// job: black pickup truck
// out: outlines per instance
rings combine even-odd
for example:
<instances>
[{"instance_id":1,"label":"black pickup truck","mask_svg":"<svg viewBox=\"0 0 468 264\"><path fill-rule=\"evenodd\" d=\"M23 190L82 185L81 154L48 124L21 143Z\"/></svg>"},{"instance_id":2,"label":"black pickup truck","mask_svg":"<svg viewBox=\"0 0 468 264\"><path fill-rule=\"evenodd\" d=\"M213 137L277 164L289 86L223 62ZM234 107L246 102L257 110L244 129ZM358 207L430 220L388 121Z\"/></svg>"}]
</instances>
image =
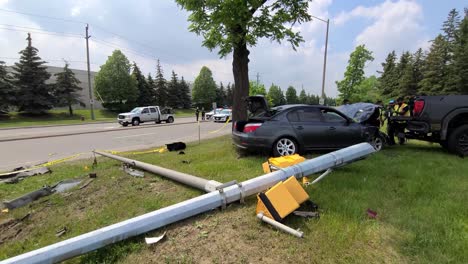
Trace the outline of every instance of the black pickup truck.
<instances>
[{"instance_id":1,"label":"black pickup truck","mask_svg":"<svg viewBox=\"0 0 468 264\"><path fill-rule=\"evenodd\" d=\"M443 147L454 153L464 156L468 156L468 95L449 95L445 96L420 96L415 99L412 116L410 117L399 117L395 118L406 122L406 128L405 137L411 139L415 139L439 143Z\"/></svg>"}]
</instances>

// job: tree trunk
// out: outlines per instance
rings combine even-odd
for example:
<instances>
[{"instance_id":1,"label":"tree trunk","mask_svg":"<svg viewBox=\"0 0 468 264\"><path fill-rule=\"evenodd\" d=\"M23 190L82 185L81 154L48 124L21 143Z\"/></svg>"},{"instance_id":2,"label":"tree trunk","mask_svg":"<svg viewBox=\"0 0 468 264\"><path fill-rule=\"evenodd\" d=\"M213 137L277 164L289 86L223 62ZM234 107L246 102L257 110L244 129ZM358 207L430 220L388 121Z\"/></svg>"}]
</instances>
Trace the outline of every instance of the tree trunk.
<instances>
[{"instance_id":1,"label":"tree trunk","mask_svg":"<svg viewBox=\"0 0 468 264\"><path fill-rule=\"evenodd\" d=\"M73 110L71 104L69 104L69 112L70 116L73 116Z\"/></svg>"},{"instance_id":2,"label":"tree trunk","mask_svg":"<svg viewBox=\"0 0 468 264\"><path fill-rule=\"evenodd\" d=\"M248 75L249 51L245 42L244 44L239 44L234 47L233 58L233 72L235 85L233 93L233 121L247 120L247 108L245 99L249 94L249 79Z\"/></svg>"}]
</instances>

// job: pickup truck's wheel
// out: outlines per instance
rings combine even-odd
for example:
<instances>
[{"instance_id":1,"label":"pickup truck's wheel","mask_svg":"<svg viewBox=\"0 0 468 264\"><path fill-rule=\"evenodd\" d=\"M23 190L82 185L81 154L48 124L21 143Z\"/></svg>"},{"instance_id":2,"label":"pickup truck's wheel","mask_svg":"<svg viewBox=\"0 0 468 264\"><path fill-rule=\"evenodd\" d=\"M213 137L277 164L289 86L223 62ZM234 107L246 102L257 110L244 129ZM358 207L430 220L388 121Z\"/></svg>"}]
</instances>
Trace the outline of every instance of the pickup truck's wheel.
<instances>
[{"instance_id":1,"label":"pickup truck's wheel","mask_svg":"<svg viewBox=\"0 0 468 264\"><path fill-rule=\"evenodd\" d=\"M458 154L464 156L468 156L468 125L462 125L454 130L450 135L448 141L448 146L450 151Z\"/></svg>"},{"instance_id":2,"label":"pickup truck's wheel","mask_svg":"<svg viewBox=\"0 0 468 264\"><path fill-rule=\"evenodd\" d=\"M168 117L168 120L167 118L166 123L173 123L174 122L174 118L172 117Z\"/></svg>"},{"instance_id":3,"label":"pickup truck's wheel","mask_svg":"<svg viewBox=\"0 0 468 264\"><path fill-rule=\"evenodd\" d=\"M127 127L128 125L128 123L122 123L123 128L124 127Z\"/></svg>"},{"instance_id":4,"label":"pickup truck's wheel","mask_svg":"<svg viewBox=\"0 0 468 264\"><path fill-rule=\"evenodd\" d=\"M140 124L140 120L138 118L134 118L132 121L132 126L139 126Z\"/></svg>"},{"instance_id":5,"label":"pickup truck's wheel","mask_svg":"<svg viewBox=\"0 0 468 264\"><path fill-rule=\"evenodd\" d=\"M293 140L289 138L279 138L274 144L273 149L273 153L275 157L291 155L298 153L299 151L297 143Z\"/></svg>"}]
</instances>

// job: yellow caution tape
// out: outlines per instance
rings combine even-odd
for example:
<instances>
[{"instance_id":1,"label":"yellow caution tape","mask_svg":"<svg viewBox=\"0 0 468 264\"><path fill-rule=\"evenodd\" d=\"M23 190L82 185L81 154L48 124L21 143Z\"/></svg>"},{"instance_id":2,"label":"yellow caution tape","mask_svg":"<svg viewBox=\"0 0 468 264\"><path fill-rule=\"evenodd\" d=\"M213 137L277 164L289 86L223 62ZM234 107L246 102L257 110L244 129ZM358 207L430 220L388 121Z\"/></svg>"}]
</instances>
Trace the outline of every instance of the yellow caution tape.
<instances>
[{"instance_id":1,"label":"yellow caution tape","mask_svg":"<svg viewBox=\"0 0 468 264\"><path fill-rule=\"evenodd\" d=\"M228 124L230 120L230 118L229 116L226 120L225 124L219 129L214 131L208 132L211 134L217 133L218 132L225 128Z\"/></svg>"},{"instance_id":2,"label":"yellow caution tape","mask_svg":"<svg viewBox=\"0 0 468 264\"><path fill-rule=\"evenodd\" d=\"M1 174L0 175L1 176L5 176L15 174L22 172L30 171L31 170L43 167L46 167L58 164L75 158L83 154L84 153L80 153L60 159L55 160L45 163L33 166L29 168L21 170L9 172Z\"/></svg>"}]
</instances>

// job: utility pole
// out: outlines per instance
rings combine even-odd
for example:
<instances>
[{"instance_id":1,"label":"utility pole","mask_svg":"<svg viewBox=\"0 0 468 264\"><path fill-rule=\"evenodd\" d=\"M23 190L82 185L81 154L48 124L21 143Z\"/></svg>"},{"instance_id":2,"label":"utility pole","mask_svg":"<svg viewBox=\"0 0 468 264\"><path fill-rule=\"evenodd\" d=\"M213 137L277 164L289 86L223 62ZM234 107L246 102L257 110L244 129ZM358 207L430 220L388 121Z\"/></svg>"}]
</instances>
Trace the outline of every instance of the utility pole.
<instances>
[{"instance_id":1,"label":"utility pole","mask_svg":"<svg viewBox=\"0 0 468 264\"><path fill-rule=\"evenodd\" d=\"M312 15L312 17L323 22L327 24L326 32L325 45L324 59L323 66L322 86L321 98L319 102L322 106L325 102L325 85L326 71L327 55L328 45L329 25L330 20L329 19L325 20L323 19Z\"/></svg>"},{"instance_id":2,"label":"utility pole","mask_svg":"<svg viewBox=\"0 0 468 264\"><path fill-rule=\"evenodd\" d=\"M87 63L87 67L88 83L89 95L90 103L91 119L94 120L95 120L94 109L94 102L92 90L91 81L90 67L89 52L89 38L92 36L89 36L88 31L89 24L86 24L86 37L85 35L86 43Z\"/></svg>"},{"instance_id":3,"label":"utility pole","mask_svg":"<svg viewBox=\"0 0 468 264\"><path fill-rule=\"evenodd\" d=\"M259 74L257 71L256 80L257 88L259 85Z\"/></svg>"},{"instance_id":4,"label":"utility pole","mask_svg":"<svg viewBox=\"0 0 468 264\"><path fill-rule=\"evenodd\" d=\"M326 72L327 54L328 43L329 25L329 20L328 18L326 22L327 24L326 35L326 39L324 57L323 71L322 84L322 99L323 101L322 106L325 102L325 84Z\"/></svg>"}]
</instances>

